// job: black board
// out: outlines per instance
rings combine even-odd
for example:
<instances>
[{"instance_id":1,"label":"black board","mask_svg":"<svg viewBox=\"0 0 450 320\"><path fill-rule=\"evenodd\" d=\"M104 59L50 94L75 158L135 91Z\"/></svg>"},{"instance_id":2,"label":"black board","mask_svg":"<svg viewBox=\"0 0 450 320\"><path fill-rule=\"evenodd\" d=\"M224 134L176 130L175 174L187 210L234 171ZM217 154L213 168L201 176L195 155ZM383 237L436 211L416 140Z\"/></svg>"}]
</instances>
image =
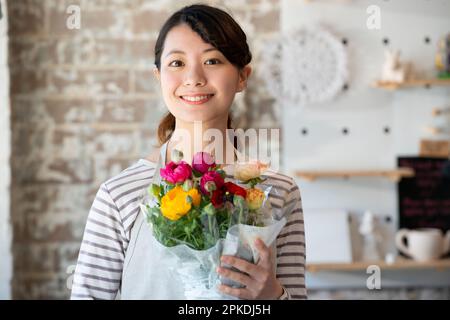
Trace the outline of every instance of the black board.
<instances>
[{"instance_id":1,"label":"black board","mask_svg":"<svg viewBox=\"0 0 450 320\"><path fill-rule=\"evenodd\" d=\"M399 157L397 160L399 167L408 167L414 169L416 176L409 178L403 178L398 184L399 225L399 228L406 228L410 229L419 228L438 228L445 232L450 229L450 160L446 158L406 157Z\"/></svg>"}]
</instances>

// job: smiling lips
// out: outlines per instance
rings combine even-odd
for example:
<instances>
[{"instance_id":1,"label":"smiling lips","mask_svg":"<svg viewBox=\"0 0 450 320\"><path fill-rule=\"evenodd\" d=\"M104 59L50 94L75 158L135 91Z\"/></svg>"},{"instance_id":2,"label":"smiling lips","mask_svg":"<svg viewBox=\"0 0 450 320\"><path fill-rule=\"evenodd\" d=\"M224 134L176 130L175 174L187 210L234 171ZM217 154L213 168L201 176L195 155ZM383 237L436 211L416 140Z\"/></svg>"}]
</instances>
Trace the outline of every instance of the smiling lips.
<instances>
[{"instance_id":1,"label":"smiling lips","mask_svg":"<svg viewBox=\"0 0 450 320\"><path fill-rule=\"evenodd\" d=\"M189 95L184 95L179 97L185 102L192 105L197 105L205 103L210 100L213 95L214 94L193 94Z\"/></svg>"}]
</instances>

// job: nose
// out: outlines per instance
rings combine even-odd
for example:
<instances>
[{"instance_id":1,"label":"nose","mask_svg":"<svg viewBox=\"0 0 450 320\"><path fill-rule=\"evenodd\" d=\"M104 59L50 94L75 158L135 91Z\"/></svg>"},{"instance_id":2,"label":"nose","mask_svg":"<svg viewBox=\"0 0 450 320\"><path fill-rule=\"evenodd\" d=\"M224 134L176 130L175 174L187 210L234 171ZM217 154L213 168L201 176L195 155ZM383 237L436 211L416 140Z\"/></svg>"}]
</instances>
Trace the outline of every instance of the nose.
<instances>
[{"instance_id":1,"label":"nose","mask_svg":"<svg viewBox=\"0 0 450 320\"><path fill-rule=\"evenodd\" d=\"M190 66L192 67L188 68L187 68L184 80L184 85L192 87L203 86L206 84L206 79L202 67L197 64L193 65Z\"/></svg>"}]
</instances>

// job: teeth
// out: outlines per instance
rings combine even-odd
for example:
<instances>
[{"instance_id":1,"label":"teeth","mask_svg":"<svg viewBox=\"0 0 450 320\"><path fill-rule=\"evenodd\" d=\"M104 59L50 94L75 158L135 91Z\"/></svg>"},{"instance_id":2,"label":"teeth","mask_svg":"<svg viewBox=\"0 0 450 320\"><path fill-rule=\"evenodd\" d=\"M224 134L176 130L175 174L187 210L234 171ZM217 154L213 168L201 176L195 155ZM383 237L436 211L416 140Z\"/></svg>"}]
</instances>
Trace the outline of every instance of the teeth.
<instances>
[{"instance_id":1,"label":"teeth","mask_svg":"<svg viewBox=\"0 0 450 320\"><path fill-rule=\"evenodd\" d=\"M192 97L186 96L182 96L183 99L194 102L204 100L208 98L208 95L204 95L206 96L200 96Z\"/></svg>"}]
</instances>

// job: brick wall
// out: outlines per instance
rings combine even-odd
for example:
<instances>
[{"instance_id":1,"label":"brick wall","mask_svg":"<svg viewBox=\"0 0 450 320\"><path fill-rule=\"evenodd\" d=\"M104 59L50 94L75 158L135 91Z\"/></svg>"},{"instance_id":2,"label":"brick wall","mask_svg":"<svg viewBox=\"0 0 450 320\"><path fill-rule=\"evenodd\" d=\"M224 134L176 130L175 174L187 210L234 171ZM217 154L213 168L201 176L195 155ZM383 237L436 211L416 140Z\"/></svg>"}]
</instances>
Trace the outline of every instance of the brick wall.
<instances>
[{"instance_id":1,"label":"brick wall","mask_svg":"<svg viewBox=\"0 0 450 320\"><path fill-rule=\"evenodd\" d=\"M12 176L11 215L13 227L13 250L14 254L13 299L66 299L70 293L67 283L76 261L88 211L100 183L150 152L155 141L156 124L165 110L158 93L158 87L151 74L153 63L153 46L160 26L169 14L190 1L102 0L14 0L8 2L10 46L12 151ZM224 2L248 34L255 58L254 68L258 67L259 48L261 44L279 31L279 1L262 0L240 1L208 1L223 7ZM263 106L267 114L274 103L260 92L259 79L254 79L246 95L238 98L248 105ZM70 14L66 13L67 7L74 4L81 7L81 26L80 30L67 28L66 21ZM260 109L252 108L251 112L240 118L243 124L261 126ZM274 115L268 122L277 128L277 119Z\"/></svg>"},{"instance_id":2,"label":"brick wall","mask_svg":"<svg viewBox=\"0 0 450 320\"><path fill-rule=\"evenodd\" d=\"M0 0L2 15L0 22L0 258L0 299L10 299L10 280L12 272L11 243L11 230L9 221L10 213L10 167L9 163L10 157L10 141L11 137L10 130L10 114L9 91L9 73L7 61L8 48L6 3L4 0Z\"/></svg>"}]
</instances>

